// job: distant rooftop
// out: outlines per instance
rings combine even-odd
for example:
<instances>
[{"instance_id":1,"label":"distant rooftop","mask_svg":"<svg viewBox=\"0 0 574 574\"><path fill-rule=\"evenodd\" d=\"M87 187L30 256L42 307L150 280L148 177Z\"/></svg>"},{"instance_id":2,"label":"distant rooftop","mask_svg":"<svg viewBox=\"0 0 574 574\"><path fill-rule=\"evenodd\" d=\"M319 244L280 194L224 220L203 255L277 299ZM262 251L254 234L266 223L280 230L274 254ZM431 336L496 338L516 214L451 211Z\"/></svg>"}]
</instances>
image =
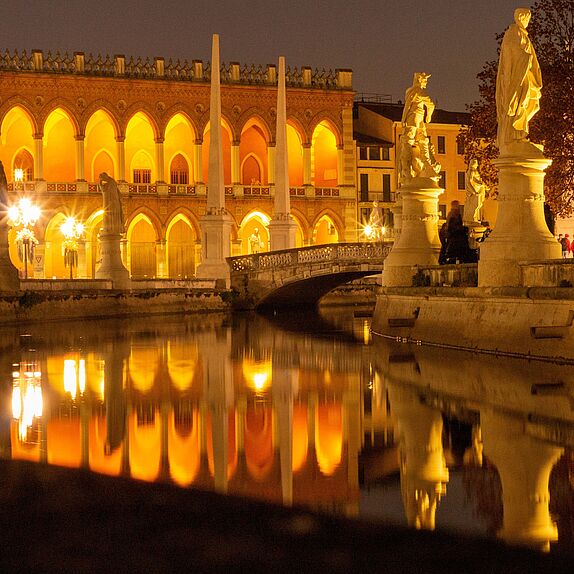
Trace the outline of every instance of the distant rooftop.
<instances>
[{"instance_id":1,"label":"distant rooftop","mask_svg":"<svg viewBox=\"0 0 574 574\"><path fill-rule=\"evenodd\" d=\"M49 52L45 54L40 50L32 50L31 53L6 50L4 54L0 54L0 72L30 72L66 75L102 76L116 78L172 80L205 83L209 83L211 76L211 67L209 62L165 59L161 57L150 58L132 57L127 58L123 55L105 56L76 52L72 55ZM328 89L352 89L352 71L348 69L320 70L305 66L299 68L286 66L286 86L293 87ZM277 85L277 73L275 64L261 65L249 65L233 62L221 65L221 84L242 84Z\"/></svg>"}]
</instances>

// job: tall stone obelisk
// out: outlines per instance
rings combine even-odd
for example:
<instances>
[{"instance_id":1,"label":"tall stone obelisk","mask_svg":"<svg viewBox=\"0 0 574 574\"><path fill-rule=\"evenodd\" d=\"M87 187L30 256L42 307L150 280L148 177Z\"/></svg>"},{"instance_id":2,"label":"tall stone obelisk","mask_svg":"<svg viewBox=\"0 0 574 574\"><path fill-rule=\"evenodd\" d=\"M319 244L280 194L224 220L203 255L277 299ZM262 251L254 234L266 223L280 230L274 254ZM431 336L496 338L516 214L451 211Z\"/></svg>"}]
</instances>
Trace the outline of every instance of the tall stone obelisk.
<instances>
[{"instance_id":1,"label":"tall stone obelisk","mask_svg":"<svg viewBox=\"0 0 574 574\"><path fill-rule=\"evenodd\" d=\"M225 281L225 285L229 287L230 273L226 259L230 254L230 235L232 224L231 218L225 208L225 194L221 118L219 36L214 33L212 43L210 118L210 138L207 201L206 212L200 221L202 250L202 261L196 271L197 278L208 278Z\"/></svg>"},{"instance_id":2,"label":"tall stone obelisk","mask_svg":"<svg viewBox=\"0 0 574 574\"><path fill-rule=\"evenodd\" d=\"M274 214L269 226L271 250L291 249L295 247L295 236L297 225L290 214L290 196L288 162L287 135L286 110L285 67L285 59L282 55L279 59L276 128L275 188L274 209Z\"/></svg>"}]
</instances>

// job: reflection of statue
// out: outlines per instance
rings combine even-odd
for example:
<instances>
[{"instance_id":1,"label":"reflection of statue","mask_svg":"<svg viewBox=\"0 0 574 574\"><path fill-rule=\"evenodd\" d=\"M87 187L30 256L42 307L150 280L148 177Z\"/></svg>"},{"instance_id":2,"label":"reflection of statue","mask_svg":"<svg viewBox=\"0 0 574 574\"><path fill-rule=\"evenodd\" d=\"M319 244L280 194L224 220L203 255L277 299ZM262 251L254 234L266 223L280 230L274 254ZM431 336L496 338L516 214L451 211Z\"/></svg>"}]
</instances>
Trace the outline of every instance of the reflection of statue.
<instances>
[{"instance_id":1,"label":"reflection of statue","mask_svg":"<svg viewBox=\"0 0 574 574\"><path fill-rule=\"evenodd\" d=\"M0 163L0 204L6 208L8 204L8 186L6 174L1 160Z\"/></svg>"},{"instance_id":2,"label":"reflection of statue","mask_svg":"<svg viewBox=\"0 0 574 574\"><path fill-rule=\"evenodd\" d=\"M259 253L263 246L263 242L260 237L259 228L255 227L253 232L249 239L251 253Z\"/></svg>"},{"instance_id":3,"label":"reflection of statue","mask_svg":"<svg viewBox=\"0 0 574 574\"><path fill-rule=\"evenodd\" d=\"M530 10L526 8L517 8L514 13L515 23L509 26L504 36L501 47L496 86L496 95L498 130L497 139L499 148L501 152L511 144L521 142L528 141L529 122L539 109L539 102L542 85L541 72L534 48L530 40L526 29L530 20L531 14Z\"/></svg>"},{"instance_id":4,"label":"reflection of statue","mask_svg":"<svg viewBox=\"0 0 574 574\"><path fill-rule=\"evenodd\" d=\"M440 166L436 161L427 136L426 126L431 120L435 105L426 92L427 81L430 75L422 72L415 72L413 81L413 85L407 89L405 96L405 103L402 116L403 134L400 139L399 148L399 177L401 185L407 183L414 177L425 177L437 180Z\"/></svg>"},{"instance_id":5,"label":"reflection of statue","mask_svg":"<svg viewBox=\"0 0 574 574\"><path fill-rule=\"evenodd\" d=\"M100 187L103 197L103 208L104 212L103 223L103 234L124 234L124 229L123 214L118 186L116 181L106 173L104 172L99 175L100 181Z\"/></svg>"},{"instance_id":6,"label":"reflection of statue","mask_svg":"<svg viewBox=\"0 0 574 574\"><path fill-rule=\"evenodd\" d=\"M467 225L482 221L482 208L485 198L485 194L488 189L482 180L478 168L478 160L472 159L467 170L465 180L466 196L464 214L464 223Z\"/></svg>"}]
</instances>

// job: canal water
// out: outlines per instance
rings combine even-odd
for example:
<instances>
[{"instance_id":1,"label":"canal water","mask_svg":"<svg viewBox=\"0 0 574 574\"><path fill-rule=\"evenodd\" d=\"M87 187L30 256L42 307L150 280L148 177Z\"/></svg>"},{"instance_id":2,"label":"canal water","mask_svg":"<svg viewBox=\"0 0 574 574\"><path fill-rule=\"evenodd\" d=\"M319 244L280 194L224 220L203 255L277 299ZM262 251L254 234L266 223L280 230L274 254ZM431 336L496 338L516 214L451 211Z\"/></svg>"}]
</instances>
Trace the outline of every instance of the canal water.
<instances>
[{"instance_id":1,"label":"canal water","mask_svg":"<svg viewBox=\"0 0 574 574\"><path fill-rule=\"evenodd\" d=\"M129 320L115 319L6 328L0 333L0 453L2 457L76 468L87 468L96 473L172 483L183 488L199 488L392 524L497 538L542 549L574 551L574 392L572 365L547 364L428 348L371 337L369 312L358 308L271 316L211 314Z\"/></svg>"}]
</instances>

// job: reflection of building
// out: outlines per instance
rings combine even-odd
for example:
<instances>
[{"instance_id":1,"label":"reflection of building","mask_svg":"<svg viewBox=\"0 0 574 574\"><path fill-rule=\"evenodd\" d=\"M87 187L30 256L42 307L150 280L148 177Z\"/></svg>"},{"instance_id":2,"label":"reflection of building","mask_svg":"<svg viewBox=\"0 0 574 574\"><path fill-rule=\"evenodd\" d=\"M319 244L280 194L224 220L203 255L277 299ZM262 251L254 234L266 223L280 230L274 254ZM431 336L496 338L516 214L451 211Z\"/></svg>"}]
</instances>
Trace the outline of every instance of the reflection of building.
<instances>
[{"instance_id":1,"label":"reflection of building","mask_svg":"<svg viewBox=\"0 0 574 574\"><path fill-rule=\"evenodd\" d=\"M40 360L43 398L47 405L34 436L18 437L18 419L12 421L11 452L13 459L22 458L76 468L83 467L109 475L123 475L146 481L166 480L185 487L193 486L288 503L301 503L354 515L358 508L358 454L361 442L359 376L333 372L275 366L269 357L232 359L230 333L225 328L216 333L201 334L194 338L175 336L164 342L154 337L134 338L124 352L115 341L113 353L103 344L99 353L59 353Z\"/></svg>"},{"instance_id":2,"label":"reflection of building","mask_svg":"<svg viewBox=\"0 0 574 574\"><path fill-rule=\"evenodd\" d=\"M82 246L80 267L92 278L97 261L97 235L102 222L101 199L96 183L100 172L106 172L120 182L126 223L126 264L133 277L184 277L193 275L200 252L199 220L205 211L209 141L209 66L199 61L176 63L159 58L151 62L123 58L95 58L79 53L69 58L37 52L0 57L0 126L3 139L1 159L5 165L12 197L24 193L41 203L45 217L37 226L37 257L43 257L43 276L66 277L61 250L60 224L72 208L86 224L85 255ZM297 245L303 245L356 239L353 138L352 133L352 72L345 70L318 73L306 68L287 70L287 137L292 214L297 226ZM222 70L222 121L226 206L233 219L232 254L247 253L247 241L256 226L266 235L266 227L273 213L275 145L276 67L258 68L230 64ZM10 250L15 264L18 260L13 245Z\"/></svg>"}]
</instances>

